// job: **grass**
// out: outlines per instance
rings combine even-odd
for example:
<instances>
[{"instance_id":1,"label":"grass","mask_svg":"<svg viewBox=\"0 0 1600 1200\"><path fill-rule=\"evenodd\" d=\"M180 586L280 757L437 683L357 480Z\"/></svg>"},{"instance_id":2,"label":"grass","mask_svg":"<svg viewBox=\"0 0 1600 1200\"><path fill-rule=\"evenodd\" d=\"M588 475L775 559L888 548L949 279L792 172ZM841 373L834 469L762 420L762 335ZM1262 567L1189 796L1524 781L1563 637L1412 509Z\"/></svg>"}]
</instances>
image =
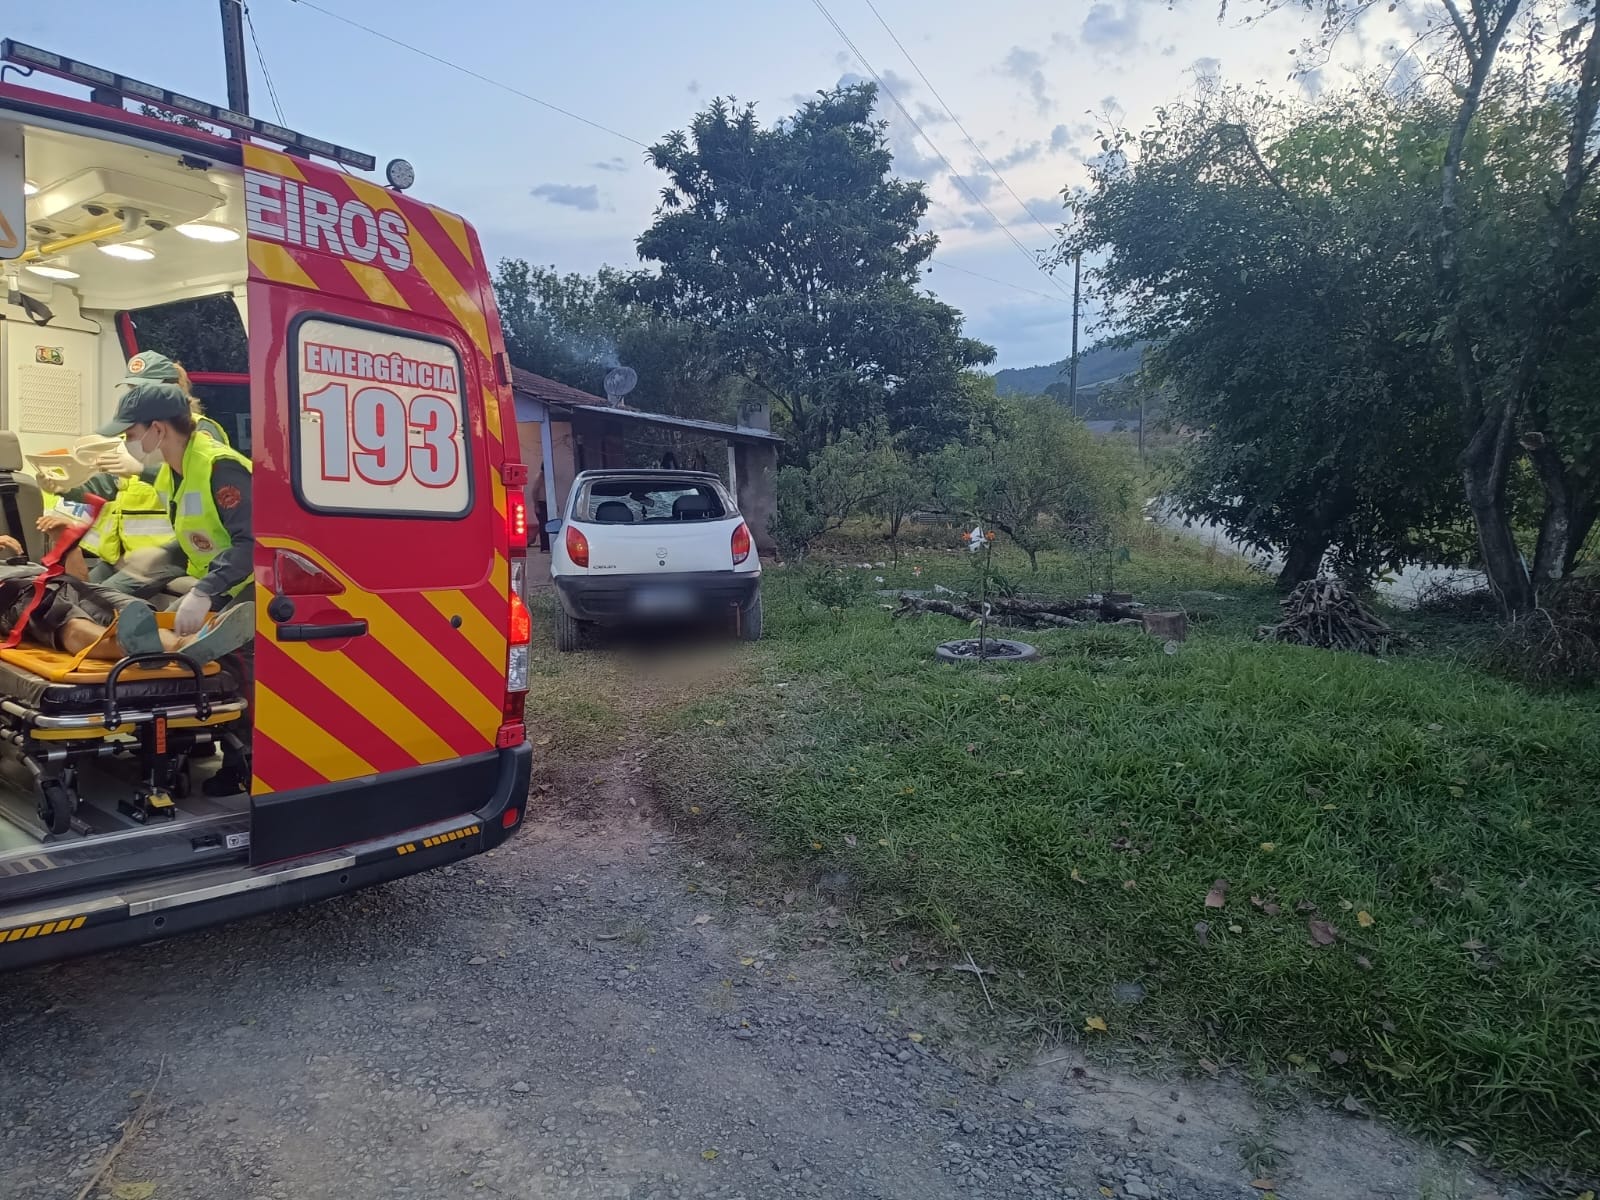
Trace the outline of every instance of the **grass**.
<instances>
[{"instance_id":1,"label":"grass","mask_svg":"<svg viewBox=\"0 0 1600 1200\"><path fill-rule=\"evenodd\" d=\"M662 752L663 801L686 820L758 826L774 859L849 873L876 915L997 971L988 986L998 1001L1091 1041L1154 1043L1206 1067L1290 1078L1470 1146L1501 1164L1600 1174L1600 700L1580 695L1537 695L1497 681L1452 658L1435 622L1430 653L1388 661L1250 641L1248 633L1275 610L1270 586L1232 562L1148 531L1114 582L1148 601L1184 604L1200 620L1175 656L1138 631L1104 626L1023 635L1047 654L1041 665L979 669L935 665L932 644L963 633L949 618L894 621L873 594L843 612L820 608L793 571L767 577L767 639L747 683L675 712L676 731ZM868 567L874 587L956 585L968 568L963 558L922 546L893 568ZM1028 590L1085 591L1105 565L1056 560L1034 581L1017 562L1001 564ZM1142 1003L1118 1006L1116 984L1141 984ZM1313 944L1313 919L1337 928L1333 945ZM1229 884L1223 908L1204 904L1217 879ZM870 562L871 542L845 546L846 557Z\"/></svg>"}]
</instances>

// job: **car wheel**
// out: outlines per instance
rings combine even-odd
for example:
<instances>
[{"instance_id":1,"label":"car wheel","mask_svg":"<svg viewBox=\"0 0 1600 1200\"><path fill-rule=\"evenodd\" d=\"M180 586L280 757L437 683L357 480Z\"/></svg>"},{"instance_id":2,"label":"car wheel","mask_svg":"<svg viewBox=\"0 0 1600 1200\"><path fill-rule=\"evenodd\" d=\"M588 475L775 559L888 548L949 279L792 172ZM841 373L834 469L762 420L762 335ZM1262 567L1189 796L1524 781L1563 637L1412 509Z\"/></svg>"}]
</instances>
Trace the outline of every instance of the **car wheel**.
<instances>
[{"instance_id":1,"label":"car wheel","mask_svg":"<svg viewBox=\"0 0 1600 1200\"><path fill-rule=\"evenodd\" d=\"M750 603L741 609L739 615L739 635L742 640L752 642L759 641L763 633L763 607L761 593L758 591Z\"/></svg>"},{"instance_id":2,"label":"car wheel","mask_svg":"<svg viewBox=\"0 0 1600 1200\"><path fill-rule=\"evenodd\" d=\"M570 616L565 609L558 604L556 611L555 628L556 644L559 652L566 653L578 651L583 648L583 623Z\"/></svg>"}]
</instances>

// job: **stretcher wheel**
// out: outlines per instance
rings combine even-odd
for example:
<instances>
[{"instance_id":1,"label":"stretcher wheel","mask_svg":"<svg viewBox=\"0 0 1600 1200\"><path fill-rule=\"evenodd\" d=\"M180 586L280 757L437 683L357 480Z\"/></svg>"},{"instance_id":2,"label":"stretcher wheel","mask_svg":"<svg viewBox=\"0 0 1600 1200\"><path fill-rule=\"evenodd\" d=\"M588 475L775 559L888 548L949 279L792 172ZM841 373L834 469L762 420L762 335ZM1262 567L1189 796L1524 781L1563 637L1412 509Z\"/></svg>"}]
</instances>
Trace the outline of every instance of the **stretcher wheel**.
<instances>
[{"instance_id":1,"label":"stretcher wheel","mask_svg":"<svg viewBox=\"0 0 1600 1200\"><path fill-rule=\"evenodd\" d=\"M76 792L60 779L40 780L37 807L38 814L53 835L61 835L69 830L77 802Z\"/></svg>"},{"instance_id":2,"label":"stretcher wheel","mask_svg":"<svg viewBox=\"0 0 1600 1200\"><path fill-rule=\"evenodd\" d=\"M181 763L172 770L169 791L173 799L180 800L189 798L192 793L191 777L187 763Z\"/></svg>"}]
</instances>

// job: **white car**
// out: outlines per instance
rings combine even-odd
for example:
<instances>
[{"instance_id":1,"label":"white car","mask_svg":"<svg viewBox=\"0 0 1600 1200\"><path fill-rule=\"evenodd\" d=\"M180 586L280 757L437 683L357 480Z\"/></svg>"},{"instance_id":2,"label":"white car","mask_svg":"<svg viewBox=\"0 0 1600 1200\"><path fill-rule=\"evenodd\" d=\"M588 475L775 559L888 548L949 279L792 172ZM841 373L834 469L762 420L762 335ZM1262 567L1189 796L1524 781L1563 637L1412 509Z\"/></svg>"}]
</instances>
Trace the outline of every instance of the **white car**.
<instances>
[{"instance_id":1,"label":"white car","mask_svg":"<svg viewBox=\"0 0 1600 1200\"><path fill-rule=\"evenodd\" d=\"M561 517L546 523L552 546L551 572L559 600L555 634L559 651L579 650L586 627L623 625L666 620L725 619L743 640L757 641L762 635L761 564L749 529L727 489L714 473L644 469L583 471L575 479Z\"/></svg>"}]
</instances>

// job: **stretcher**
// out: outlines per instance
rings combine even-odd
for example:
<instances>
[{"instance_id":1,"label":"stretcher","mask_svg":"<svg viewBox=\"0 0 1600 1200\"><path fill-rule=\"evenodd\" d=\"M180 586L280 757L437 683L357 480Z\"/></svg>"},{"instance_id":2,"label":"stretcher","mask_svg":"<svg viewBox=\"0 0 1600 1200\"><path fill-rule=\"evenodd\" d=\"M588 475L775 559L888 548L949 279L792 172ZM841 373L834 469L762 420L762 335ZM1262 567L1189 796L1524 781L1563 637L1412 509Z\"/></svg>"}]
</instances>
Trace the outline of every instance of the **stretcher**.
<instances>
[{"instance_id":1,"label":"stretcher","mask_svg":"<svg viewBox=\"0 0 1600 1200\"><path fill-rule=\"evenodd\" d=\"M0 756L19 763L35 781L39 818L52 835L71 831L79 805L78 772L88 760L120 758L137 763L137 776L126 795L118 797L118 810L139 824L176 815L176 802L189 795L191 759L231 740L229 727L244 717L247 701L234 677L215 662L200 666L179 654L138 655L111 662L52 650L26 641L14 648L0 648ZM157 614L164 625L171 615Z\"/></svg>"}]
</instances>

